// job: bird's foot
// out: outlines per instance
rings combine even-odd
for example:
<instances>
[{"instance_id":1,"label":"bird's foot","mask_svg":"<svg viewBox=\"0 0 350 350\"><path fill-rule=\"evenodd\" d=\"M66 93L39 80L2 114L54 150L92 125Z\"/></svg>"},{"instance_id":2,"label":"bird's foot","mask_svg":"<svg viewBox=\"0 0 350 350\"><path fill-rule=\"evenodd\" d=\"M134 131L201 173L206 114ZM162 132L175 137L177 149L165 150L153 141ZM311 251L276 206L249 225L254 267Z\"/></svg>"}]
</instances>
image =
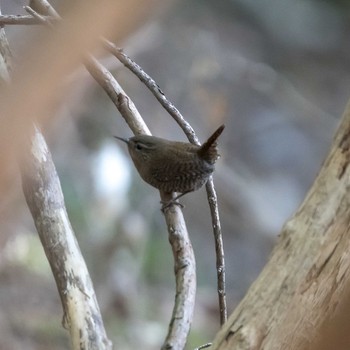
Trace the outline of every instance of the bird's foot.
<instances>
[{"instance_id":1,"label":"bird's foot","mask_svg":"<svg viewBox=\"0 0 350 350\"><path fill-rule=\"evenodd\" d=\"M176 198L173 198L175 199L166 202L164 201L160 201L161 205L162 204L161 210L164 214L165 209L169 208L172 205L177 205L181 208L183 209L184 207L184 205L183 205L176 200Z\"/></svg>"}]
</instances>

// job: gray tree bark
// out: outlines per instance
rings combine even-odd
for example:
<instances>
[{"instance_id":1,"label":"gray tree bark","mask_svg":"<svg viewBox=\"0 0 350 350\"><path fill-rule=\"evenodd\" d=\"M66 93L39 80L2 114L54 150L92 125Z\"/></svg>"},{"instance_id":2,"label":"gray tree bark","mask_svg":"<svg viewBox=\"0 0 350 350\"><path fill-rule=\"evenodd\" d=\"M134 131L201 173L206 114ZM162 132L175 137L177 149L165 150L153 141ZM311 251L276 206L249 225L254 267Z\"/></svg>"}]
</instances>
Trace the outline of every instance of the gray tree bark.
<instances>
[{"instance_id":1,"label":"gray tree bark","mask_svg":"<svg viewBox=\"0 0 350 350\"><path fill-rule=\"evenodd\" d=\"M28 148L24 155L21 165L22 184L25 197L54 276L61 299L64 312L63 325L70 333L73 349L111 349L112 345L106 335L103 322L91 280L83 257L76 239L67 214L60 184L52 158L45 141L40 132L35 128Z\"/></svg>"},{"instance_id":2,"label":"gray tree bark","mask_svg":"<svg viewBox=\"0 0 350 350\"><path fill-rule=\"evenodd\" d=\"M283 227L276 245L267 264L256 281L252 285L244 298L230 317L228 321L216 336L211 350L223 349L248 350L256 349L285 350L316 349L315 344L319 344L325 329L333 329L326 341L333 346L328 348L340 349L340 340L334 327L329 322L344 319L343 312L350 309L343 306L350 295L350 169L350 102L346 108L331 149L314 183L302 204L294 215ZM350 349L350 342L344 348Z\"/></svg>"}]
</instances>

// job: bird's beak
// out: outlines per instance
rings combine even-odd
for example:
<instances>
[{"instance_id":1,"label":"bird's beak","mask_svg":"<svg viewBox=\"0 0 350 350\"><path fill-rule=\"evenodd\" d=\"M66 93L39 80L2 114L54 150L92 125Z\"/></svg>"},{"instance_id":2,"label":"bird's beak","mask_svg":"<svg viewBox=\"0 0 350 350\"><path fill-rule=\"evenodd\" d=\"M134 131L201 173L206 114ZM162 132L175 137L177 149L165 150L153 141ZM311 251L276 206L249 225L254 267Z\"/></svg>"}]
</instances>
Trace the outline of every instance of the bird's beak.
<instances>
[{"instance_id":1,"label":"bird's beak","mask_svg":"<svg viewBox=\"0 0 350 350\"><path fill-rule=\"evenodd\" d=\"M130 140L116 136L113 137L117 139L118 139L126 143L127 145L129 141Z\"/></svg>"}]
</instances>

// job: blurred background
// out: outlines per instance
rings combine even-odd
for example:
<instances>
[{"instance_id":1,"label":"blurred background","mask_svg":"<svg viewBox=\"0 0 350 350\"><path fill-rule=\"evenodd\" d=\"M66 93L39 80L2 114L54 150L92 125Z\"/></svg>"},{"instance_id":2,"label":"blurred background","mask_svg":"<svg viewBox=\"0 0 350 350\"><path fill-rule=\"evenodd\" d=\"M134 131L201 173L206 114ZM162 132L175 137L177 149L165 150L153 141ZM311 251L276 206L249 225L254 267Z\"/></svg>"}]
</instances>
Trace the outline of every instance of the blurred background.
<instances>
[{"instance_id":1,"label":"blurred background","mask_svg":"<svg viewBox=\"0 0 350 350\"><path fill-rule=\"evenodd\" d=\"M118 45L154 78L166 95L189 121L202 142L223 122L226 128L219 142L221 155L214 178L218 195L225 248L228 308L231 313L264 266L283 224L295 211L312 183L329 149L335 129L350 95L350 49L348 42L350 31L349 1L241 0L224 1L192 0L174 0L153 6L134 26ZM174 301L173 259L159 202L159 193L140 179L129 158L125 145L117 142L112 136L130 137L131 132L105 93L83 69L67 79L70 85L70 97L62 100L45 132L61 181L70 218L93 281L109 337L117 349L158 349L166 333ZM18 173L8 194L0 203L1 234L0 239L0 349L67 349L69 345L68 333L61 327L62 310L53 278L21 191ZM188 350L210 341L219 328L214 247L209 210L204 189L183 198L184 213L196 256L198 279L198 287L194 321L188 345ZM135 103L154 135L175 140L186 140L180 129L137 78L115 60L102 52L100 57ZM5 28L13 51L15 64L25 45L43 29L38 26L10 26ZM2 0L2 12L6 14L24 14L25 1Z\"/></svg>"}]
</instances>

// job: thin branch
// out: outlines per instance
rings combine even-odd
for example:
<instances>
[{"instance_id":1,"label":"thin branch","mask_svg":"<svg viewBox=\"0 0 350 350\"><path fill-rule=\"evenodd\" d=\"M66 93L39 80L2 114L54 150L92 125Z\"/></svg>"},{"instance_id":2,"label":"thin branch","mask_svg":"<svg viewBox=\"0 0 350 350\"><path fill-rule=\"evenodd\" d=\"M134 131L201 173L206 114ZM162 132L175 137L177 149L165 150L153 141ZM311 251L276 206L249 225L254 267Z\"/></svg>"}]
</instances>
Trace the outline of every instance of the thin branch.
<instances>
[{"instance_id":1,"label":"thin branch","mask_svg":"<svg viewBox=\"0 0 350 350\"><path fill-rule=\"evenodd\" d=\"M52 26L52 24L49 18L51 17L44 16L35 11L32 7L28 6L24 6L24 9L31 15L39 21L46 24L47 25Z\"/></svg>"},{"instance_id":2,"label":"thin branch","mask_svg":"<svg viewBox=\"0 0 350 350\"><path fill-rule=\"evenodd\" d=\"M12 55L4 28L0 26L0 55L2 58L0 66L0 75L2 79L8 82L10 79L10 74L12 70ZM0 9L0 17L1 15L1 7Z\"/></svg>"},{"instance_id":3,"label":"thin branch","mask_svg":"<svg viewBox=\"0 0 350 350\"><path fill-rule=\"evenodd\" d=\"M104 44L105 48L138 77L147 87L153 94L160 103L173 118L178 124L184 132L188 138L190 142L195 144L200 145L200 143L192 127L185 119L175 106L168 100L163 92L153 78L150 77L140 66L124 53L122 49L117 47L112 43L106 39L102 39Z\"/></svg>"},{"instance_id":4,"label":"thin branch","mask_svg":"<svg viewBox=\"0 0 350 350\"><path fill-rule=\"evenodd\" d=\"M211 343L208 343L204 344L200 346L199 347L194 349L195 350L200 350L208 348L213 344Z\"/></svg>"},{"instance_id":5,"label":"thin branch","mask_svg":"<svg viewBox=\"0 0 350 350\"><path fill-rule=\"evenodd\" d=\"M112 43L105 39L103 39L104 47L111 53L140 79L147 87L183 130L190 142L199 145L199 141L193 129L178 110L167 98L154 79L149 76L142 68L123 52L122 49L118 48ZM217 197L212 178L206 184L207 195L212 219L212 224L215 242L216 258L217 280L218 294L220 314L220 324L222 325L226 322L227 318L226 293L225 288L225 266L223 242L219 213L218 208Z\"/></svg>"},{"instance_id":6,"label":"thin branch","mask_svg":"<svg viewBox=\"0 0 350 350\"><path fill-rule=\"evenodd\" d=\"M29 15L0 15L0 24L1 26L8 25L36 25L43 24L39 19ZM50 17L44 17L50 19L52 18Z\"/></svg>"},{"instance_id":7,"label":"thin branch","mask_svg":"<svg viewBox=\"0 0 350 350\"><path fill-rule=\"evenodd\" d=\"M225 283L225 265L224 254L223 235L222 237L220 218L219 214L217 197L212 177L211 176L206 185L207 196L211 213L212 224L214 236L216 255L217 282L219 304L220 318L220 324L222 325L226 323L227 319L226 288Z\"/></svg>"}]
</instances>

